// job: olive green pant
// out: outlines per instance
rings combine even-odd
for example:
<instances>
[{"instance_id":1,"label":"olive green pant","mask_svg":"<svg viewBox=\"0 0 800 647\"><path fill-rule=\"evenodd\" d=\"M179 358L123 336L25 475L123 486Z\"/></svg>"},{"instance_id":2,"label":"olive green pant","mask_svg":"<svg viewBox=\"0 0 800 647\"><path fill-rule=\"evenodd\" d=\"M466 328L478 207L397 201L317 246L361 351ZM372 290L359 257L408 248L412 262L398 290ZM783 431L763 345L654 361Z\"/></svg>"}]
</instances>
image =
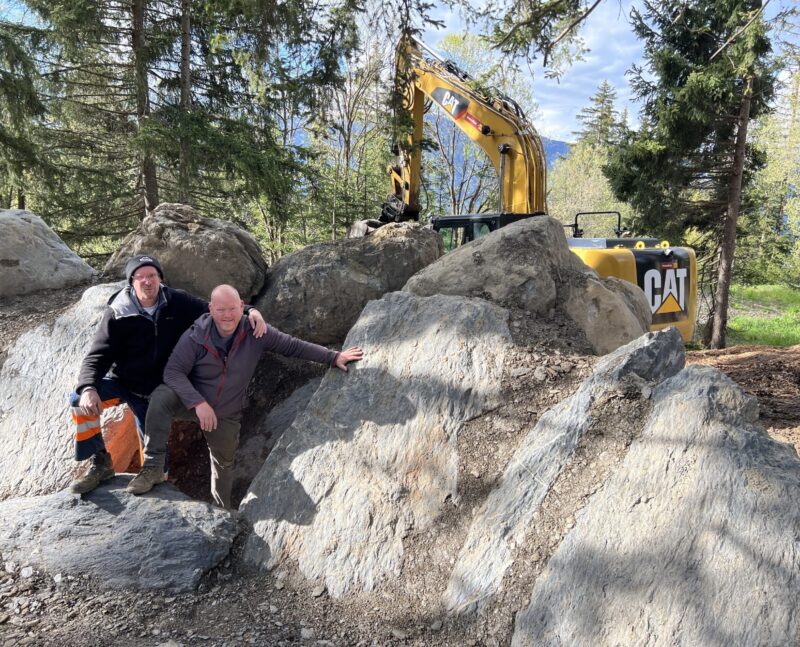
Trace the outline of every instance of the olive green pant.
<instances>
[{"instance_id":1,"label":"olive green pant","mask_svg":"<svg viewBox=\"0 0 800 647\"><path fill-rule=\"evenodd\" d=\"M154 390L151 396L145 422L144 464L150 466L163 466L173 419L189 420L200 423L194 409L187 409L174 391L163 383ZM203 431L209 449L211 468L211 493L215 504L230 510L234 460L239 441L240 419L217 417L217 429L209 432Z\"/></svg>"}]
</instances>

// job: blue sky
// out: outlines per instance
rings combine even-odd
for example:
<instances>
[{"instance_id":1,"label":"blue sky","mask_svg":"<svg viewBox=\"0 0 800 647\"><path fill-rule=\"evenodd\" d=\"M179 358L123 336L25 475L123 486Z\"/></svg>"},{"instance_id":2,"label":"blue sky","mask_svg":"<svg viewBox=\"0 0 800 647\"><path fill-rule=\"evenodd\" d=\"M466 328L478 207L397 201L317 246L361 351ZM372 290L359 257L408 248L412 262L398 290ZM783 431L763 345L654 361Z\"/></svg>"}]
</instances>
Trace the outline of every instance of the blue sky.
<instances>
[{"instance_id":1,"label":"blue sky","mask_svg":"<svg viewBox=\"0 0 800 647\"><path fill-rule=\"evenodd\" d=\"M629 113L629 125L635 127L638 123L639 106L633 101L625 73L633 64L642 62L643 49L632 33L628 19L631 8L639 3L635 0L603 0L585 22L580 32L589 50L584 56L585 60L574 63L558 80L545 78L541 66L533 69L533 95L539 106L539 114L533 122L540 134L557 140L572 141L579 125L575 117L581 109L586 106L602 81L607 80L617 91L617 106L620 112L627 106ZM443 7L435 15L446 23L447 29L438 31L428 30L423 37L426 43L435 48L439 40L448 33L463 31L463 22L458 15ZM795 0L773 0L764 11L769 17L782 8L792 6Z\"/></svg>"},{"instance_id":2,"label":"blue sky","mask_svg":"<svg viewBox=\"0 0 800 647\"><path fill-rule=\"evenodd\" d=\"M624 72L635 62L641 62L642 48L631 33L627 17L633 2L626 0L620 3L615 0L604 0L589 17L581 33L589 51L583 56L585 60L574 63L558 80L546 78L540 65L533 69L533 95L539 106L539 114L534 124L540 134L557 140L570 141L574 138L572 133L579 128L575 117L605 78L617 90L619 111L628 106L631 118L629 124L634 125L638 108L630 102L630 93ZM447 29L438 31L428 30L422 38L435 49L439 40L449 33L462 31L463 23L458 15L443 8L436 14L447 24Z\"/></svg>"}]
</instances>

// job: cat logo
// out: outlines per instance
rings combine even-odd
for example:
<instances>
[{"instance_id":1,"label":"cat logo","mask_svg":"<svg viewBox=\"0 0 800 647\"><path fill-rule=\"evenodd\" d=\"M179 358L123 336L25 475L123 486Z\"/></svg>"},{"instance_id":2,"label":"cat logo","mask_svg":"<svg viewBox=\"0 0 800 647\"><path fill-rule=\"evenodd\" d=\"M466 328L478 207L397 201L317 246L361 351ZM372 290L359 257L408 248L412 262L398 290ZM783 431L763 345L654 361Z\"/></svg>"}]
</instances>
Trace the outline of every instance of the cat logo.
<instances>
[{"instance_id":1,"label":"cat logo","mask_svg":"<svg viewBox=\"0 0 800 647\"><path fill-rule=\"evenodd\" d=\"M677 268L673 266L660 269L651 269L645 272L643 288L649 303L651 311L654 315L685 312L686 308L686 281L688 273L687 268Z\"/></svg>"},{"instance_id":2,"label":"cat logo","mask_svg":"<svg viewBox=\"0 0 800 647\"><path fill-rule=\"evenodd\" d=\"M465 113L469 105L469 101L456 93L440 87L432 91L431 96L440 106L449 112L453 119L457 120Z\"/></svg>"}]
</instances>

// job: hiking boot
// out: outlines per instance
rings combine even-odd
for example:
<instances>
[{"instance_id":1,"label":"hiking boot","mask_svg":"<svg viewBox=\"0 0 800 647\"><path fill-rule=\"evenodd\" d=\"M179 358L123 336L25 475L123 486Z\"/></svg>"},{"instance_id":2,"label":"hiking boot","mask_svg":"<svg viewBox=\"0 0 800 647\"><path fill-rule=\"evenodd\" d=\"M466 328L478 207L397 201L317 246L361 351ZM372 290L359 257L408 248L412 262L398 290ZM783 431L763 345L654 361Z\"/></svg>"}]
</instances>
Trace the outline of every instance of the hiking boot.
<instances>
[{"instance_id":1,"label":"hiking boot","mask_svg":"<svg viewBox=\"0 0 800 647\"><path fill-rule=\"evenodd\" d=\"M70 492L77 494L81 494L86 493L94 489L102 482L113 478L115 475L110 454L106 451L95 453L91 458L91 463L90 467L85 474L73 481L70 486Z\"/></svg>"},{"instance_id":2,"label":"hiking boot","mask_svg":"<svg viewBox=\"0 0 800 647\"><path fill-rule=\"evenodd\" d=\"M165 475L162 467L156 466L150 466L146 465L141 470L128 484L126 490L132 494L139 495L147 492L151 490L153 486L165 481Z\"/></svg>"}]
</instances>

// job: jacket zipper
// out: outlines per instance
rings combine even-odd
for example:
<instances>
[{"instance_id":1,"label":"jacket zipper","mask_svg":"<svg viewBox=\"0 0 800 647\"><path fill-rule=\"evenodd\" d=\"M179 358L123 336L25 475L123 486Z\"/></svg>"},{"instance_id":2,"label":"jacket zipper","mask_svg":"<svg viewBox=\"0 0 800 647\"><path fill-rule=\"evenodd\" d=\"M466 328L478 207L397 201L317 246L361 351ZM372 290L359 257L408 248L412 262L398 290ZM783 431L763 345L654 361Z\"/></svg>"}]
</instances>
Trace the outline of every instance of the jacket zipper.
<instances>
[{"instance_id":1,"label":"jacket zipper","mask_svg":"<svg viewBox=\"0 0 800 647\"><path fill-rule=\"evenodd\" d=\"M222 358L213 346L213 345L206 343L210 337L210 331L204 341L205 348L214 355L217 359L221 361L223 365L221 380L215 395L213 407L216 407L221 397L223 391L227 373L228 359L233 353L238 346L241 340L243 335L247 334L244 330L243 332L235 339L230 351L226 357Z\"/></svg>"}]
</instances>

